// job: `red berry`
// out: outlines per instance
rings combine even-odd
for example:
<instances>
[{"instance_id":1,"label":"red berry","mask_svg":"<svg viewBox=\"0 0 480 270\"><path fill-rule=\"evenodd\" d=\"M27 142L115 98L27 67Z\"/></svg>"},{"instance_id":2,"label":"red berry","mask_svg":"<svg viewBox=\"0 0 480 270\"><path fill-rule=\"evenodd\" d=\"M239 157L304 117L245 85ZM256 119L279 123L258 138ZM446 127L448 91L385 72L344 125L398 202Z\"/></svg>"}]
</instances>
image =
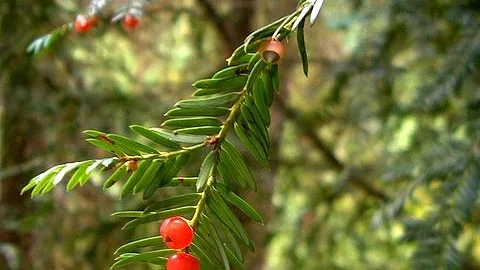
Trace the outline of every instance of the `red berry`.
<instances>
[{"instance_id":1,"label":"red berry","mask_svg":"<svg viewBox=\"0 0 480 270\"><path fill-rule=\"evenodd\" d=\"M82 15L78 15L75 22L75 30L80 33L86 33L90 31L96 23L97 21L95 17L92 17L88 18Z\"/></svg>"},{"instance_id":2,"label":"red berry","mask_svg":"<svg viewBox=\"0 0 480 270\"><path fill-rule=\"evenodd\" d=\"M270 63L276 64L277 63L284 58L285 50L284 44L280 41L276 40L265 40L261 45L259 49L260 55L261 53L262 58L265 62Z\"/></svg>"},{"instance_id":3,"label":"red berry","mask_svg":"<svg viewBox=\"0 0 480 270\"><path fill-rule=\"evenodd\" d=\"M169 257L166 264L166 270L200 270L200 265L197 259L193 256L189 254L181 252L176 254Z\"/></svg>"},{"instance_id":4,"label":"red berry","mask_svg":"<svg viewBox=\"0 0 480 270\"><path fill-rule=\"evenodd\" d=\"M136 17L130 14L127 14L124 19L123 23L125 28L134 28L139 24L140 20Z\"/></svg>"},{"instance_id":5,"label":"red berry","mask_svg":"<svg viewBox=\"0 0 480 270\"><path fill-rule=\"evenodd\" d=\"M168 247L174 249L183 249L191 244L192 240L193 240L194 234L192 227L189 225L185 219L179 216L175 216L167 219L163 222L160 228L160 234L163 239Z\"/></svg>"},{"instance_id":6,"label":"red berry","mask_svg":"<svg viewBox=\"0 0 480 270\"><path fill-rule=\"evenodd\" d=\"M98 21L96 17L93 16L88 18L88 22L93 28L97 23Z\"/></svg>"}]
</instances>

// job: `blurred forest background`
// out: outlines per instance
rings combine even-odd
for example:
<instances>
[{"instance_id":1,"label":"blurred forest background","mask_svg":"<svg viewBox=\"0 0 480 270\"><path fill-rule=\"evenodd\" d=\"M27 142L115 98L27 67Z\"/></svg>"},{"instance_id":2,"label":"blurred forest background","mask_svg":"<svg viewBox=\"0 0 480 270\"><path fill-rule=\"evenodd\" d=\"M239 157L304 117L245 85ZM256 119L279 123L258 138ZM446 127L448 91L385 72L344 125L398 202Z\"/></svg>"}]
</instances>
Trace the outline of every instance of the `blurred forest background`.
<instances>
[{"instance_id":1,"label":"blurred forest background","mask_svg":"<svg viewBox=\"0 0 480 270\"><path fill-rule=\"evenodd\" d=\"M282 88L272 110L272 164L270 172L263 170L251 159L260 188L257 193L243 194L267 219L264 227L245 221L258 249L247 256L246 269L304 269L480 269L480 2L476 0L327 0L318 23L305 31L311 66L309 78L305 78L294 42L288 42L287 58L281 63ZM89 35L72 34L54 49L35 57L26 55L26 48L32 40L73 19L89 5L86 1L2 0L0 6L1 167L0 172L0 269L109 269L117 246L134 239L156 234L157 226L146 226L143 230L121 231L122 221L109 216L113 211L142 208L142 201L136 197L120 201L114 189L106 193L101 190L101 178L95 179L85 186L67 194L64 188L57 188L49 195L32 201L28 195L20 196L20 190L32 176L55 164L107 155L87 144L81 131L89 128L127 135L129 124L157 125L162 121L164 112L179 99L192 95L191 82L211 75L226 64L225 60L251 31L295 10L296 1L280 0L201 0L151 1L138 29L127 31L118 24L109 24L107 18ZM137 265L125 269L155 269ZM162 192L173 194L179 190L168 189ZM190 171L197 172L199 167L191 165Z\"/></svg>"}]
</instances>

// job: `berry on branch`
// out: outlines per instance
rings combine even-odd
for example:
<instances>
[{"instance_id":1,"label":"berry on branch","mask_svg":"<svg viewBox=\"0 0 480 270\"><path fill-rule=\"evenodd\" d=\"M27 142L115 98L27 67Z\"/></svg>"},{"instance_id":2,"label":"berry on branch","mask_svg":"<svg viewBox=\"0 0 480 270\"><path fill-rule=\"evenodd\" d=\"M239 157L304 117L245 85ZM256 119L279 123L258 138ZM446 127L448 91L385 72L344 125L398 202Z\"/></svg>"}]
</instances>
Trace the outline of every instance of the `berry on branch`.
<instances>
[{"instance_id":1,"label":"berry on branch","mask_svg":"<svg viewBox=\"0 0 480 270\"><path fill-rule=\"evenodd\" d=\"M285 49L284 44L280 41L274 39L270 39L265 41L260 45L259 51L261 55L263 60L268 63L275 64L276 64L284 58L285 53Z\"/></svg>"},{"instance_id":2,"label":"berry on branch","mask_svg":"<svg viewBox=\"0 0 480 270\"><path fill-rule=\"evenodd\" d=\"M176 254L169 257L166 264L166 270L200 270L200 265L198 261L193 255L181 252Z\"/></svg>"},{"instance_id":3,"label":"berry on branch","mask_svg":"<svg viewBox=\"0 0 480 270\"><path fill-rule=\"evenodd\" d=\"M193 240L194 234L192 227L189 225L185 219L179 216L175 216L165 220L160 227L160 234L163 239L168 247L174 249L183 249L191 244Z\"/></svg>"},{"instance_id":4,"label":"berry on branch","mask_svg":"<svg viewBox=\"0 0 480 270\"><path fill-rule=\"evenodd\" d=\"M86 17L82 15L78 15L75 21L75 30L80 33L86 33L90 31L96 23L97 21L96 17Z\"/></svg>"},{"instance_id":5,"label":"berry on branch","mask_svg":"<svg viewBox=\"0 0 480 270\"><path fill-rule=\"evenodd\" d=\"M140 21L139 18L131 14L127 14L124 19L123 23L125 28L130 29L136 28Z\"/></svg>"}]
</instances>

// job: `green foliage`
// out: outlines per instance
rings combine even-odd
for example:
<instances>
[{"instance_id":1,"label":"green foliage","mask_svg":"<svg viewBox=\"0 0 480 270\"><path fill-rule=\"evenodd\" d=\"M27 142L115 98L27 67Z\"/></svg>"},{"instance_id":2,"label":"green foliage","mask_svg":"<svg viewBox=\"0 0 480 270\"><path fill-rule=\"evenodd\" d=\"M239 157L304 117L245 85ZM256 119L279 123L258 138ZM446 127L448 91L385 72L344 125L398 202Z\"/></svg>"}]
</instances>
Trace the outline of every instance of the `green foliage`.
<instances>
[{"instance_id":1,"label":"green foliage","mask_svg":"<svg viewBox=\"0 0 480 270\"><path fill-rule=\"evenodd\" d=\"M27 49L27 52L33 55L37 55L38 54L42 51L46 49L51 48L57 44L65 35L72 31L73 24L69 23L64 25L49 33L39 38L38 38L31 42Z\"/></svg>"},{"instance_id":2,"label":"green foliage","mask_svg":"<svg viewBox=\"0 0 480 270\"><path fill-rule=\"evenodd\" d=\"M256 183L251 172L237 147L225 138L232 126L240 140L254 158L264 167L268 167L270 140L268 130L270 123L270 109L279 83L278 67L263 61L257 51L259 44L269 37L281 40L290 36L297 26L301 26L299 42L300 52L307 72L308 66L303 36L304 21L311 12L310 23L316 19L323 1L304 1L295 12L253 32L229 59L229 66L216 73L212 78L200 80L193 84L196 90L191 98L179 101L165 115L169 117L160 127L146 127L134 125L129 128L138 136L134 138L92 130L85 131L89 143L115 155L116 157L71 163L56 166L32 179L21 192L31 191L32 196L45 194L66 178L68 191L86 183L93 173L109 172L109 176L104 183L104 189L121 184L120 198L143 192L143 199L148 199L160 188L177 184L185 186L185 179L176 177L192 155L204 148L208 148L208 152L201 165L198 176L187 178L195 182L197 193L187 193L151 203L142 211L125 211L113 213L115 217L132 218L122 228L129 229L145 224L159 221L177 215L190 219L190 223L195 229L196 237L189 249L200 261L202 269L243 269L243 256L239 244L254 252L253 243L245 229L231 209L233 205L254 221L263 224L263 219L251 205L233 192L239 188L256 189ZM165 249L157 236L127 243L117 250L118 255L112 269L133 263L149 263L162 266L174 250ZM48 42L35 41L32 49L36 53L49 46ZM154 250L143 250L154 246Z\"/></svg>"},{"instance_id":3,"label":"green foliage","mask_svg":"<svg viewBox=\"0 0 480 270\"><path fill-rule=\"evenodd\" d=\"M288 119L283 136L282 167L277 173L282 182L277 182L274 198L279 219L275 224L267 268L298 269L433 269L478 269L478 225L479 196L478 83L478 6L471 1L417 1L402 0L388 2L356 1L337 3L328 2L335 11L326 21L335 28L330 42L322 35L309 46L321 44L321 48L337 46L346 50L345 54L327 49L314 55L326 63L310 65L310 81L318 78L316 82L305 84L295 81L283 108ZM297 73L303 68L300 63L291 68Z\"/></svg>"},{"instance_id":4,"label":"green foliage","mask_svg":"<svg viewBox=\"0 0 480 270\"><path fill-rule=\"evenodd\" d=\"M108 175L103 187L120 186L121 198L140 193L148 200L160 187L187 186L183 194L152 201L141 210L116 212L113 216L129 219L124 229L155 223L173 215L183 215L195 228L195 240L189 249L200 261L203 269L245 269L243 249L253 250L252 242L236 213L263 225L262 216L236 192L241 189L257 190L257 184L237 142L226 136L234 132L243 146L262 167L270 167L270 108L279 88L280 78L278 66L264 63L257 50L265 39L289 39L295 30L303 74L326 81L321 91L303 93L320 87L296 87L295 101L301 95L309 96L298 111L292 111L287 103L284 114L295 121L286 120L286 147L291 159L281 160L279 191L284 198L275 198L280 220L273 230L272 245L280 251L272 255L283 269L347 269L356 264L361 269L475 269L474 247L479 241L468 235L478 236L478 201L480 189L479 148L480 124L479 120L478 67L480 51L478 8L468 8L474 2L398 0L380 4L366 1L352 1L349 16L328 20L339 32L348 30L345 43L352 41L348 57L326 56L329 73L308 61L309 55L320 56L313 50L307 55L304 24L313 24L325 1L303 1L299 2L296 11L251 33L228 59L228 65L210 77L195 82L192 97L177 102L165 115L169 118L158 127L131 126L134 136L115 135L91 130L85 132L90 143L115 155L111 158L70 163L57 166L32 179L22 192L32 189L32 196L46 193L66 178L68 191L86 183L94 173L104 172ZM172 251L165 248L162 238L156 236L132 241L117 249L118 256L112 268L132 263L149 263L162 266ZM183 168L198 156L202 157L201 165L194 176L180 176ZM373 220L375 234L369 225L375 209L379 209ZM43 41L35 44L36 52L45 47ZM311 139L310 144L302 145L304 136ZM299 162L309 170L295 167ZM323 42L323 36L315 41Z\"/></svg>"}]
</instances>

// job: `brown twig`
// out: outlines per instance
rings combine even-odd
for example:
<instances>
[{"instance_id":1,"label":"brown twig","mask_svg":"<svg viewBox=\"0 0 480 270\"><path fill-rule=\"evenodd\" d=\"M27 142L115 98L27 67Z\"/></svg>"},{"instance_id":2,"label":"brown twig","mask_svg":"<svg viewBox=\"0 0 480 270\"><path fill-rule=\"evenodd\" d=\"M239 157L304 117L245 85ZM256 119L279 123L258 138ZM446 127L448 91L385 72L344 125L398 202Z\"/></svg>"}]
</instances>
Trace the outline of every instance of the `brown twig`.
<instances>
[{"instance_id":1,"label":"brown twig","mask_svg":"<svg viewBox=\"0 0 480 270\"><path fill-rule=\"evenodd\" d=\"M227 26L225 22L217 12L212 4L209 0L198 0L198 3L202 6L206 13L208 17L213 23L219 34L230 51L233 51L235 48L234 40L232 36L231 36Z\"/></svg>"}]
</instances>

